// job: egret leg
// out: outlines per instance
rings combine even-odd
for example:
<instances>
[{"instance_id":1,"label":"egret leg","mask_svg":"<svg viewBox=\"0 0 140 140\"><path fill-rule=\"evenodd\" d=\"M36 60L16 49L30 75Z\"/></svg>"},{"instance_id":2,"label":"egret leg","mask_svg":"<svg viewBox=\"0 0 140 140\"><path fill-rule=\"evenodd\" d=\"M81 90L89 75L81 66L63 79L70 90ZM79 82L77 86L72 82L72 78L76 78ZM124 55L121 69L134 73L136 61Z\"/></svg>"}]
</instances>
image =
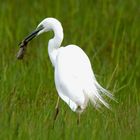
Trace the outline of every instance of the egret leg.
<instances>
[{"instance_id":1,"label":"egret leg","mask_svg":"<svg viewBox=\"0 0 140 140\"><path fill-rule=\"evenodd\" d=\"M80 115L82 114L78 113L77 124L78 126L80 123Z\"/></svg>"},{"instance_id":2,"label":"egret leg","mask_svg":"<svg viewBox=\"0 0 140 140\"><path fill-rule=\"evenodd\" d=\"M57 102L55 108L55 114L54 119L55 121L59 112L59 103L60 97L58 95Z\"/></svg>"}]
</instances>

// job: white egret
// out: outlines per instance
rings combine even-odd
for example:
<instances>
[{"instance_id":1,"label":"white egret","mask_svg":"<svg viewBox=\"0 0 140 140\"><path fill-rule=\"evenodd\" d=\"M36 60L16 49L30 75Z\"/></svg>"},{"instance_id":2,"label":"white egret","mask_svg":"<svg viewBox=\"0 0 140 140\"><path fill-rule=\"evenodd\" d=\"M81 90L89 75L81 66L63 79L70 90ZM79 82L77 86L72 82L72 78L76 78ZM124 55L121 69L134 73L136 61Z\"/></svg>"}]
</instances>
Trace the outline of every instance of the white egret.
<instances>
[{"instance_id":1,"label":"white egret","mask_svg":"<svg viewBox=\"0 0 140 140\"><path fill-rule=\"evenodd\" d=\"M53 38L49 40L48 47L48 51L50 59L54 68L55 79L55 83L58 94L63 101L65 101L72 111L80 113L83 112L87 105L89 101L93 104L95 108L99 108L101 103L102 104L108 108L110 108L109 104L103 99L102 95L105 95L112 99L114 99L111 93L110 93L100 85L97 81L93 72L89 58L81 48L75 45L69 45L65 47L60 47L63 40L63 29L60 22L57 19L53 18L46 18L37 26L36 30L24 39L20 45L20 49L17 58L22 59L26 44L35 37L45 32L51 31L51 29L54 33L54 37Z\"/></svg>"}]
</instances>

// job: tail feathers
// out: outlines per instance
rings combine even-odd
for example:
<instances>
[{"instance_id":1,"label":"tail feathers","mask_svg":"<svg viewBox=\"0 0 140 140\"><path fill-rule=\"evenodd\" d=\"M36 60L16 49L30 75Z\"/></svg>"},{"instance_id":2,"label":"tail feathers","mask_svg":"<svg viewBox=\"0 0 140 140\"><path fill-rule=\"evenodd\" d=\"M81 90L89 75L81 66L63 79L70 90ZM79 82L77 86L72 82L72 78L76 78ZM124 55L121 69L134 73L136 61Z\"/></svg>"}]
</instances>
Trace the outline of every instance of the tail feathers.
<instances>
[{"instance_id":1,"label":"tail feathers","mask_svg":"<svg viewBox=\"0 0 140 140\"><path fill-rule=\"evenodd\" d=\"M106 106L107 108L110 109L110 105L103 99L103 97L100 95L100 93L97 91L95 95L97 98L98 99L96 102L97 102L97 104L99 104L99 101L100 101L103 105ZM98 101L98 100L100 100ZM99 105L98 106L99 106Z\"/></svg>"},{"instance_id":2,"label":"tail feathers","mask_svg":"<svg viewBox=\"0 0 140 140\"><path fill-rule=\"evenodd\" d=\"M103 95L105 95L111 99L115 101L116 101L112 94L108 91L99 85L97 81L96 81L94 85L92 85L92 88L88 90L85 91L87 92L85 92L89 99L96 109L97 109L101 107L101 103L102 104L109 109L111 109L110 105L106 102L102 96Z\"/></svg>"},{"instance_id":3,"label":"tail feathers","mask_svg":"<svg viewBox=\"0 0 140 140\"><path fill-rule=\"evenodd\" d=\"M109 91L105 89L96 81L95 83L97 90L103 94L104 94L111 99L117 102L115 98Z\"/></svg>"}]
</instances>

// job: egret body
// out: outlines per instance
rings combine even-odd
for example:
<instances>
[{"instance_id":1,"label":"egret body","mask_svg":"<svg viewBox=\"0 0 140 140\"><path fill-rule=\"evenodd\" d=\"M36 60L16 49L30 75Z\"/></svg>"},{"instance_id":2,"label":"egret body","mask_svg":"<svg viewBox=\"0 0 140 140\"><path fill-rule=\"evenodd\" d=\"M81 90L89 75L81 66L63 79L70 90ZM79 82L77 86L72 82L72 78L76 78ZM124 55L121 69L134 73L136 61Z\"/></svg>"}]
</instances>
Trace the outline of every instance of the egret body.
<instances>
[{"instance_id":1,"label":"egret body","mask_svg":"<svg viewBox=\"0 0 140 140\"><path fill-rule=\"evenodd\" d=\"M54 68L55 82L56 87L58 94L63 101L65 101L72 111L77 112L83 112L87 105L89 101L93 104L95 108L99 108L101 103L102 104L108 108L110 108L108 103L103 99L102 95L105 95L113 99L113 98L112 94L111 94L98 83L93 72L91 64L89 58L81 48L75 45L69 45L65 47L61 47L61 44L63 40L63 29L60 22L57 19L53 18L46 18L39 24L34 32L33 32L22 41L20 51L17 57L20 58L23 56L22 51L24 46L26 46L30 40L31 40L35 37L45 32L51 31L51 29L54 33L54 37L53 38L49 40L48 47L48 51L50 59Z\"/></svg>"}]
</instances>

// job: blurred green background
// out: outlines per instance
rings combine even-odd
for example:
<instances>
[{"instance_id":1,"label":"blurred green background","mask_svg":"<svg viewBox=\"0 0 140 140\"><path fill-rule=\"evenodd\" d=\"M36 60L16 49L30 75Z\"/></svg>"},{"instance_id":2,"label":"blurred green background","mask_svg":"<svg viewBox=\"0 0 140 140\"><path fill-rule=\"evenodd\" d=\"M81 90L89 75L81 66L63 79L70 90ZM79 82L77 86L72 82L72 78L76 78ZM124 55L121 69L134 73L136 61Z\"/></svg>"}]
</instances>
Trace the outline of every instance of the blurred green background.
<instances>
[{"instance_id":1,"label":"blurred green background","mask_svg":"<svg viewBox=\"0 0 140 140\"><path fill-rule=\"evenodd\" d=\"M56 140L94 140L122 140L129 139L131 140L140 139L140 85L140 13L140 0L52 0L33 0L12 0L0 0L0 140ZM47 46L48 40L54 35L51 33L46 33L35 39L30 43L24 60L20 61L16 60L16 54L18 50L18 45L21 40L33 30L34 30L39 22L46 17L54 17L61 21L64 29L64 40L62 44L64 46L70 44L77 44L83 49L90 58L96 77L100 83L114 94L118 101L118 103L114 103L113 101L109 101L113 108L112 112L103 107L101 112L96 111L90 104L86 110L81 116L81 120L79 125L77 125L77 114L71 111L67 105L61 100L60 105L60 111L55 123L53 120L57 98L57 94L54 83L53 68L49 59L47 51Z\"/></svg>"}]
</instances>

